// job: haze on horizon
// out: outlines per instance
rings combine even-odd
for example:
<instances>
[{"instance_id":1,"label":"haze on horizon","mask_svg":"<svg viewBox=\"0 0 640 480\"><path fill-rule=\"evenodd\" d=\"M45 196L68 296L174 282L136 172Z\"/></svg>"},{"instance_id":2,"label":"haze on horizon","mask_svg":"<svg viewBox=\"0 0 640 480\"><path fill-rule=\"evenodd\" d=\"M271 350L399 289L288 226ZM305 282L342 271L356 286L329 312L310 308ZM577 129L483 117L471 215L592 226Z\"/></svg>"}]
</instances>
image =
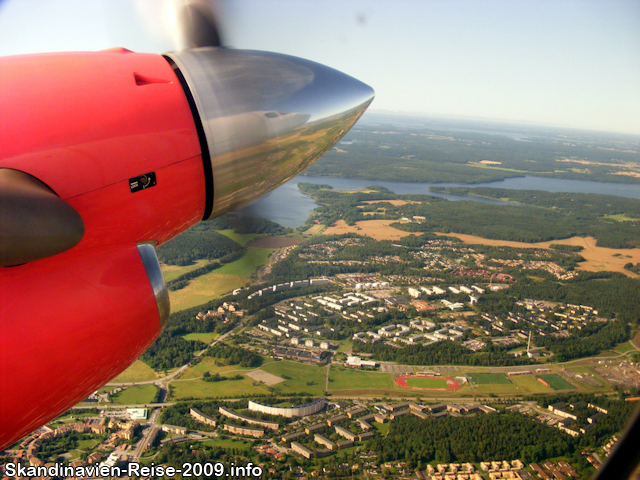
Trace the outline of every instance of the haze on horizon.
<instances>
[{"instance_id":1,"label":"haze on horizon","mask_svg":"<svg viewBox=\"0 0 640 480\"><path fill-rule=\"evenodd\" d=\"M533 2L526 0L354 0L272 1L250 0L220 0L218 4L225 43L236 48L276 51L306 58L334 67L371 85L377 91L372 110L550 125L601 131L640 134L640 2L629 0L542 0ZM160 0L47 0L5 0L0 6L0 55L65 50L96 50L119 46L142 52L162 52L175 48L162 23L164 18Z\"/></svg>"}]
</instances>

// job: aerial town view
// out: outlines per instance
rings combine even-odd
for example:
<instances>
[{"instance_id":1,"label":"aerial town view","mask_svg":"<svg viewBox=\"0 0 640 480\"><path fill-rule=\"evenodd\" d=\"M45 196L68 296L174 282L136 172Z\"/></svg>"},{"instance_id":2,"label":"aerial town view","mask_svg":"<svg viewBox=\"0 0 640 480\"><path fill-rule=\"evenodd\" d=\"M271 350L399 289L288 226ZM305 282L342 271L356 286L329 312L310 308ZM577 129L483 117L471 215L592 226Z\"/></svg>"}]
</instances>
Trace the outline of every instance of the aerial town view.
<instances>
[{"instance_id":1,"label":"aerial town view","mask_svg":"<svg viewBox=\"0 0 640 480\"><path fill-rule=\"evenodd\" d=\"M197 479L640 480L640 3L632 1L359 0L337 1L188 0L0 1L0 480Z\"/></svg>"},{"instance_id":2,"label":"aerial town view","mask_svg":"<svg viewBox=\"0 0 640 480\"><path fill-rule=\"evenodd\" d=\"M259 468L262 478L301 478L550 479L589 478L614 447L640 400L639 270L640 200L632 197L480 187L447 187L448 200L437 186L421 193L395 193L385 178L345 188L343 179L312 176L296 178L293 194L314 200L313 207L296 228L255 216L231 214L201 224L157 250L171 296L172 314L159 339L128 369L84 401L3 451L4 461L38 468L57 461L72 467L146 465L178 467L189 462L220 462L227 474L233 466ZM411 137L412 128L389 125L363 124L313 169L326 169L337 156L365 148L390 132ZM498 153L509 137L451 132L451 137L431 139L432 144L494 141ZM612 143L619 155L637 155L638 144ZM583 148L578 136L558 151ZM559 145L551 135L539 141ZM193 471L198 478L219 474Z\"/></svg>"}]
</instances>

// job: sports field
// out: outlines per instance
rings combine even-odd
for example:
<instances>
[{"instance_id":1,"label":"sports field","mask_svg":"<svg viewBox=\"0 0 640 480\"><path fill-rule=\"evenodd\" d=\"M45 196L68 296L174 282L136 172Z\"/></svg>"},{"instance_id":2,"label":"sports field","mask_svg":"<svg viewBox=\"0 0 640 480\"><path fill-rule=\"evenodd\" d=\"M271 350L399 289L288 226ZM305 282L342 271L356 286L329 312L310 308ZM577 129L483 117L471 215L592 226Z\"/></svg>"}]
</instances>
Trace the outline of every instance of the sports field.
<instances>
[{"instance_id":1,"label":"sports field","mask_svg":"<svg viewBox=\"0 0 640 480\"><path fill-rule=\"evenodd\" d=\"M440 389L440 388L444 389L448 388L447 380L443 378L437 378L415 377L407 377L407 384L409 387L424 388L433 389L435 388Z\"/></svg>"},{"instance_id":2,"label":"sports field","mask_svg":"<svg viewBox=\"0 0 640 480\"><path fill-rule=\"evenodd\" d=\"M456 390L460 387L459 383L451 378L447 377L414 376L403 376L396 378L395 382L400 386L404 388L432 390Z\"/></svg>"},{"instance_id":3,"label":"sports field","mask_svg":"<svg viewBox=\"0 0 640 480\"><path fill-rule=\"evenodd\" d=\"M576 389L576 387L572 384L559 375L557 374L547 374L545 375L539 375L539 377L545 381L555 390L559 390Z\"/></svg>"},{"instance_id":4,"label":"sports field","mask_svg":"<svg viewBox=\"0 0 640 480\"><path fill-rule=\"evenodd\" d=\"M468 375L472 381L474 383L478 385L493 384L508 384L512 383L506 375L501 373L469 373Z\"/></svg>"}]
</instances>

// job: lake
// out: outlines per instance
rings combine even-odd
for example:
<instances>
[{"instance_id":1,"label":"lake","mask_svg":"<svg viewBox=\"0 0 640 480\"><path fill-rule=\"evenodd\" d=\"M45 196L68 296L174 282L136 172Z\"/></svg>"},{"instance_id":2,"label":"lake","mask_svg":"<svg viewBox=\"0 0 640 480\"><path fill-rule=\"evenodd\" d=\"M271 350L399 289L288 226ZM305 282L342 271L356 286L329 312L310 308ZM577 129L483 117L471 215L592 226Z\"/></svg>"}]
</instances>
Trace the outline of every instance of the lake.
<instances>
[{"instance_id":1,"label":"lake","mask_svg":"<svg viewBox=\"0 0 640 480\"><path fill-rule=\"evenodd\" d=\"M284 226L295 228L303 225L311 211L318 206L312 199L298 190L297 184L301 182L307 183L331 185L335 190L359 190L371 185L380 185L398 194L424 194L436 196L455 201L472 201L495 204L507 204L497 200L433 193L428 190L430 186L451 187L489 187L524 190L538 190L552 192L591 193L612 195L629 198L640 199L640 185L605 182L592 182L576 180L536 177L534 176L518 177L492 182L473 184L445 183L408 183L326 177L316 177L300 175L249 206L239 210L240 214L255 216L269 219Z\"/></svg>"}]
</instances>

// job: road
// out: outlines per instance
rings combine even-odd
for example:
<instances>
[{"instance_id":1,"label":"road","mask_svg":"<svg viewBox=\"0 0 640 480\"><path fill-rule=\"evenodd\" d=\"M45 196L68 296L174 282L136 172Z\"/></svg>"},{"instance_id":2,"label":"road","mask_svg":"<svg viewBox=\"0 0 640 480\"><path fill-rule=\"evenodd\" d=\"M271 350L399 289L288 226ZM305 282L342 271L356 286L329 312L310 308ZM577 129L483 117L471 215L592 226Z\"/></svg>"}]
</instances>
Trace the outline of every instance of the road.
<instances>
[{"instance_id":1,"label":"road","mask_svg":"<svg viewBox=\"0 0 640 480\"><path fill-rule=\"evenodd\" d=\"M130 455L130 462L138 462L143 453L146 451L149 442L154 438L156 433L159 428L157 421L160 414L160 409L158 409L153 411L147 423L147 427L144 431L141 440L137 444L134 450Z\"/></svg>"},{"instance_id":2,"label":"road","mask_svg":"<svg viewBox=\"0 0 640 480\"><path fill-rule=\"evenodd\" d=\"M202 356L206 352L207 348L215 345L224 340L229 336L233 335L233 332L239 328L244 326L245 321L242 321L232 329L219 337L208 345L208 347L195 353L193 358L186 364L180 367L168 375L157 379L137 382L111 382L106 384L106 386L111 386L115 387L122 386L130 386L139 385L154 384L160 388L166 389L166 385L192 365L194 361Z\"/></svg>"}]
</instances>

